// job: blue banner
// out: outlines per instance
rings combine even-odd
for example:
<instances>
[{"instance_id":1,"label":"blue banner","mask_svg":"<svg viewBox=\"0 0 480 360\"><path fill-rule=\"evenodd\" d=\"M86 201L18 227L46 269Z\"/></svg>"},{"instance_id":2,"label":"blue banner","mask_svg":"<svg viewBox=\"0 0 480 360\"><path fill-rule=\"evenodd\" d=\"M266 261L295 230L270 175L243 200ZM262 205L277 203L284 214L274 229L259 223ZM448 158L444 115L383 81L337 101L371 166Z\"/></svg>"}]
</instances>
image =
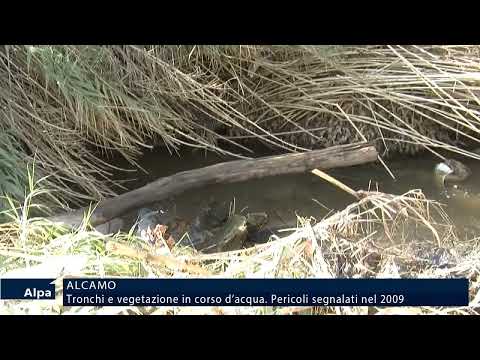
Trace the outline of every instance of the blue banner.
<instances>
[{"instance_id":1,"label":"blue banner","mask_svg":"<svg viewBox=\"0 0 480 360\"><path fill-rule=\"evenodd\" d=\"M105 278L101 279L84 278L80 279L64 279L63 306L375 306L379 307L394 306L468 306L468 288L469 284L467 279L125 279Z\"/></svg>"},{"instance_id":2,"label":"blue banner","mask_svg":"<svg viewBox=\"0 0 480 360\"><path fill-rule=\"evenodd\" d=\"M9 299L24 300L50 300L55 299L55 290L54 279L9 279L0 279L0 299L5 300Z\"/></svg>"}]
</instances>

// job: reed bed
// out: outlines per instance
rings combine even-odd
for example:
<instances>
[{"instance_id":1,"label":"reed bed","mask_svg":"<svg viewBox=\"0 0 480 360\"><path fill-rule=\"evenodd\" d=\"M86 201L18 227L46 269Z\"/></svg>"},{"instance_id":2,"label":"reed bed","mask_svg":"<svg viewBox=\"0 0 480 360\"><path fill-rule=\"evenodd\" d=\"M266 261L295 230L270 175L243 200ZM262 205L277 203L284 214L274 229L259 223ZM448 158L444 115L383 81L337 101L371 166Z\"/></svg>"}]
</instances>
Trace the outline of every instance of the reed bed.
<instances>
[{"instance_id":1,"label":"reed bed","mask_svg":"<svg viewBox=\"0 0 480 360\"><path fill-rule=\"evenodd\" d=\"M52 175L47 180L51 198L45 200L51 210L79 206L122 191L121 183L112 181L112 174L120 171L111 158L121 156L136 167L143 151L154 146L163 146L173 153L182 145L241 157L254 157L250 144L261 142L282 152L302 151L364 140L375 140L382 155L415 154L425 150L454 152L478 158L478 154L469 150L478 143L479 93L479 46L4 46L0 51L0 171L4 174L0 183L0 192L21 197L26 183L25 166L35 160L38 176Z\"/></svg>"}]
</instances>

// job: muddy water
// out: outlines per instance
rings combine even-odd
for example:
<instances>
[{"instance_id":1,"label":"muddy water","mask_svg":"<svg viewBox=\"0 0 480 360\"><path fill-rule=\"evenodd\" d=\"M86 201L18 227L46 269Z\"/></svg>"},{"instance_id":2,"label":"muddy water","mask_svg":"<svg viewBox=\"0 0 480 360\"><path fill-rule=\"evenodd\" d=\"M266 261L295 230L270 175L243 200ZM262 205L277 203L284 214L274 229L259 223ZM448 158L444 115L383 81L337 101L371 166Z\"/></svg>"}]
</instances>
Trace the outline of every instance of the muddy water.
<instances>
[{"instance_id":1,"label":"muddy water","mask_svg":"<svg viewBox=\"0 0 480 360\"><path fill-rule=\"evenodd\" d=\"M342 209L354 200L350 195L312 174L303 174L269 177L262 179L230 184L219 184L188 191L174 198L177 216L188 219L197 215L199 210L211 200L234 202L236 212L268 212L271 226L295 226L298 216L313 217L318 220L327 215L330 211ZM377 189L385 193L401 194L412 189L421 189L430 198L439 199L439 194L432 181L434 165L440 160L427 154L416 158L405 158L388 161L388 166L396 178L394 180L381 164L370 164L328 171L328 173L352 188L358 190ZM233 159L211 153L207 154L197 151L185 150L178 154L170 154L162 148L145 154L139 163L148 172L135 171L128 175L130 189L139 187L158 178ZM476 179L480 174L480 161L470 160L466 162L473 171L472 179ZM476 215L459 209L448 212L456 219L462 219Z\"/></svg>"}]
</instances>

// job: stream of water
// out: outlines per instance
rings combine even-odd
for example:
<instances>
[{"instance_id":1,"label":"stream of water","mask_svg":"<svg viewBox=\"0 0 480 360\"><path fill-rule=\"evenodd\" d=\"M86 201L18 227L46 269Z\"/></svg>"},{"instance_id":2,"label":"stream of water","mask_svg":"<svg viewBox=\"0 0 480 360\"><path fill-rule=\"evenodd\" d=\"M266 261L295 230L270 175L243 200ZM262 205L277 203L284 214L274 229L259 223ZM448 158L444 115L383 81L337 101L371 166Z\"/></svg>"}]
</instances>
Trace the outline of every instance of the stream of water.
<instances>
[{"instance_id":1,"label":"stream of water","mask_svg":"<svg viewBox=\"0 0 480 360\"><path fill-rule=\"evenodd\" d=\"M173 198L178 216L187 219L193 218L210 200L235 202L235 212L266 212L269 216L271 226L291 226L296 224L297 216L314 218L319 220L333 211L342 209L355 200L352 196L311 173L268 177L261 179L229 184L218 184L188 191ZM413 189L421 189L428 198L439 199L439 194L433 183L433 168L440 160L432 155L426 154L413 158L402 158L386 162L396 179L391 177L384 167L379 163L329 170L328 174L356 190L378 190L386 193L401 194ZM233 159L225 156L186 149L178 154L171 154L164 149L158 149L144 154L139 164L148 172L138 170L130 173L128 188L133 189L162 177L171 175L181 171L189 170ZM465 162L473 171L472 179L476 179L480 173L480 160L466 160ZM464 212L461 208L448 212L455 218L461 219L475 215L470 212Z\"/></svg>"}]
</instances>

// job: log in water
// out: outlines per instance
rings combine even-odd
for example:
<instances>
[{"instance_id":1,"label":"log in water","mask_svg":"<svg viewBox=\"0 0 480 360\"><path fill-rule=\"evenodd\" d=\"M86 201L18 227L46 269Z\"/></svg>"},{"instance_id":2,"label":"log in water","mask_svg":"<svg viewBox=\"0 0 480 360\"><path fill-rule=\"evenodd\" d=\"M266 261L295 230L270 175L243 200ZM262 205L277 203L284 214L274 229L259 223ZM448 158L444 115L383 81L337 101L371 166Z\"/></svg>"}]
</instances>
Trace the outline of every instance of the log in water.
<instances>
[{"instance_id":1,"label":"log in water","mask_svg":"<svg viewBox=\"0 0 480 360\"><path fill-rule=\"evenodd\" d=\"M248 160L235 160L179 173L159 179L138 189L101 201L95 208L90 218L90 225L96 226L107 222L132 210L182 193L187 190L214 184L239 182L271 176L308 172L316 168L326 170L334 168L353 166L376 161L378 157L375 147L370 143L359 143L332 147L325 149L299 153L271 156ZM83 208L75 211L49 218L50 221L73 227L79 226L84 218L84 214L89 208Z\"/></svg>"}]
</instances>

